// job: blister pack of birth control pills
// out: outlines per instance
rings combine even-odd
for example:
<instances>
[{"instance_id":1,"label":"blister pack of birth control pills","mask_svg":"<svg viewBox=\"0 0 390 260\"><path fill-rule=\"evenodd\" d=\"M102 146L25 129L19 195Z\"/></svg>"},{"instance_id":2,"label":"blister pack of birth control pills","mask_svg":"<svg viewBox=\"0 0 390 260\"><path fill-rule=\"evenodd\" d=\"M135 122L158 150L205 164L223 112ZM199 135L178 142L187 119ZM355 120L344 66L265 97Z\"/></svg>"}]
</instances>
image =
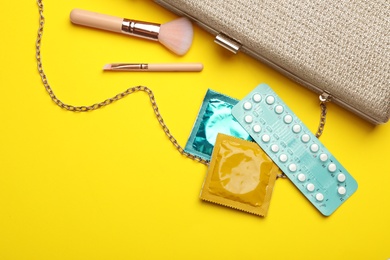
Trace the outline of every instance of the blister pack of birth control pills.
<instances>
[{"instance_id":1,"label":"blister pack of birth control pills","mask_svg":"<svg viewBox=\"0 0 390 260\"><path fill-rule=\"evenodd\" d=\"M260 84L232 109L232 113L235 118L257 143L279 167L301 192L323 215L328 216L332 213L357 190L357 182L342 165L322 143L316 138L296 115L288 107L268 85L264 84Z\"/></svg>"}]
</instances>

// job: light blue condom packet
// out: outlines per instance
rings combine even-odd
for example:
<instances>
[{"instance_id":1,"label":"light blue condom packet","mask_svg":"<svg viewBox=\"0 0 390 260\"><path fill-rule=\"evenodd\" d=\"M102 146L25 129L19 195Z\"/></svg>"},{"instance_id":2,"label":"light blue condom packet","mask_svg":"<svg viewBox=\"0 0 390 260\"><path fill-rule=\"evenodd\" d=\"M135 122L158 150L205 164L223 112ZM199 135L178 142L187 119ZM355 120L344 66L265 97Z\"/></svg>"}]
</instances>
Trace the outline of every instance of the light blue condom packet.
<instances>
[{"instance_id":1,"label":"light blue condom packet","mask_svg":"<svg viewBox=\"0 0 390 260\"><path fill-rule=\"evenodd\" d=\"M218 134L219 133L232 136L246 140L254 141L231 114L232 107L240 101L230 97L214 91L209 88L205 96L189 138L185 147L184 151L195 156L197 156L205 160L210 161L215 142Z\"/></svg>"}]
</instances>

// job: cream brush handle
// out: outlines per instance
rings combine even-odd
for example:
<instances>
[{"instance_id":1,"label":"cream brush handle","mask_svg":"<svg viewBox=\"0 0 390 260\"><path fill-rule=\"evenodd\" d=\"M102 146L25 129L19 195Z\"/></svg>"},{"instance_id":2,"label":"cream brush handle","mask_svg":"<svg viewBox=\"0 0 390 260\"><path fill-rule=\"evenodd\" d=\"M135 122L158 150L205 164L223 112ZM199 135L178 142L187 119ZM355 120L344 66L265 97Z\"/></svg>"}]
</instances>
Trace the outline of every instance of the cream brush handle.
<instances>
[{"instance_id":1,"label":"cream brush handle","mask_svg":"<svg viewBox=\"0 0 390 260\"><path fill-rule=\"evenodd\" d=\"M123 18L97 13L79 9L73 9L70 14L70 19L72 23L76 24L95 28L120 33L122 33L122 26Z\"/></svg>"},{"instance_id":2,"label":"cream brush handle","mask_svg":"<svg viewBox=\"0 0 390 260\"><path fill-rule=\"evenodd\" d=\"M131 35L156 41L158 41L158 37L160 29L160 24L127 19L99 13L78 9L73 9L70 14L70 19L72 23L104 30Z\"/></svg>"},{"instance_id":3,"label":"cream brush handle","mask_svg":"<svg viewBox=\"0 0 390 260\"><path fill-rule=\"evenodd\" d=\"M180 64L148 64L148 71L165 71L169 72L182 71L200 71L203 69L203 65L198 63L184 63Z\"/></svg>"}]
</instances>

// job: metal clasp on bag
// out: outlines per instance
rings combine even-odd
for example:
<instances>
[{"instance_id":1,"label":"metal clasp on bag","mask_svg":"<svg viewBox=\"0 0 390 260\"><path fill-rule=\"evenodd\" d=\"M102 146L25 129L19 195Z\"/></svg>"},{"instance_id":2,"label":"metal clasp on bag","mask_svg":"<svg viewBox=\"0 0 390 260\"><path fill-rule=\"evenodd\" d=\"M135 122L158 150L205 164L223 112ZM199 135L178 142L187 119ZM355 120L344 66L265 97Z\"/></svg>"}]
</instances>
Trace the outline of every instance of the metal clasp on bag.
<instances>
[{"instance_id":1,"label":"metal clasp on bag","mask_svg":"<svg viewBox=\"0 0 390 260\"><path fill-rule=\"evenodd\" d=\"M216 37L214 41L214 42L227 49L235 54L238 52L242 45L242 44L226 35L222 33L219 33Z\"/></svg>"}]
</instances>

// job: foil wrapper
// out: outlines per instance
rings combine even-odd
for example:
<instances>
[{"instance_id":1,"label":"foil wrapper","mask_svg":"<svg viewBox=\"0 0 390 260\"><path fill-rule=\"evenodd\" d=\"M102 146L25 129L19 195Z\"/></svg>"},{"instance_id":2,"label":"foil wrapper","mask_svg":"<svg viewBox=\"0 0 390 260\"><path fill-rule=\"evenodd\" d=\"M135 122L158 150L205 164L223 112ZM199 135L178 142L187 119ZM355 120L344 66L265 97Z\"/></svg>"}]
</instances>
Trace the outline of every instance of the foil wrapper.
<instances>
[{"instance_id":1,"label":"foil wrapper","mask_svg":"<svg viewBox=\"0 0 390 260\"><path fill-rule=\"evenodd\" d=\"M234 118L231 113L233 106L237 104L238 100L214 91L209 89L205 96L189 138L185 147L185 151L193 155L209 161L211 157L216 139L219 133L239 138L245 140L253 141L249 135Z\"/></svg>"}]
</instances>

